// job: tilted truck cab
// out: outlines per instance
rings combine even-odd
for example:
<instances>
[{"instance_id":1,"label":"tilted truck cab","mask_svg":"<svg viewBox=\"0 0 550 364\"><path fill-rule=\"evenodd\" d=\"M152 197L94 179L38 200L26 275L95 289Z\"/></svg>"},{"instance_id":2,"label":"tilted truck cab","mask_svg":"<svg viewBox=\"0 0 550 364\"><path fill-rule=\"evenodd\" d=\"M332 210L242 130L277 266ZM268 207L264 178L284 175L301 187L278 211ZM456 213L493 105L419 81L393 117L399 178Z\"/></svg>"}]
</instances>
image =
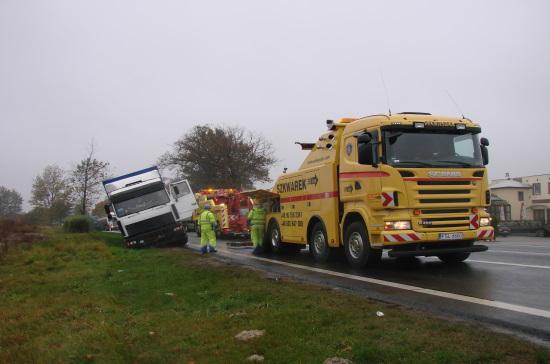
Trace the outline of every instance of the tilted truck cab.
<instances>
[{"instance_id":1,"label":"tilted truck cab","mask_svg":"<svg viewBox=\"0 0 550 364\"><path fill-rule=\"evenodd\" d=\"M329 130L320 136L315 143L298 143L310 151L298 171L281 175L276 181L272 191L277 196L267 217L266 247L276 250L297 250L307 243L313 256L319 261L327 260L332 248L343 247L351 266L361 267L379 260L383 249L388 249L390 257L421 256L437 256L446 263L465 260L470 253L487 250L486 246L473 244L477 240L488 240L494 235L486 208L491 203L486 167L488 162L487 139L479 138L480 126L468 119L436 116L424 113L404 113L395 115L377 115L356 119L342 119L337 122L327 121Z\"/></svg>"},{"instance_id":2,"label":"tilted truck cab","mask_svg":"<svg viewBox=\"0 0 550 364\"><path fill-rule=\"evenodd\" d=\"M128 247L135 247L153 245L160 243L179 243L183 245L187 243L188 239L184 221L191 218L193 212L197 205L194 195L186 179L166 186L157 167L152 167L103 181L103 185L112 206L106 206L107 216L111 219L115 219L121 233L124 237Z\"/></svg>"}]
</instances>

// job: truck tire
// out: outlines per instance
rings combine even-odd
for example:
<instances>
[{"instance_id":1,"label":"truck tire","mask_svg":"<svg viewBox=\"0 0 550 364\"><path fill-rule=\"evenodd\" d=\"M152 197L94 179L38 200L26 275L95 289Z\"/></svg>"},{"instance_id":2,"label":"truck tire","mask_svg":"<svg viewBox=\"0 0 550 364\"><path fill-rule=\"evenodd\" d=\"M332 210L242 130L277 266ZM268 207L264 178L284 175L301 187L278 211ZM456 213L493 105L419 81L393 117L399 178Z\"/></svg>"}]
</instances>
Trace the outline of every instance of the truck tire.
<instances>
[{"instance_id":1,"label":"truck tire","mask_svg":"<svg viewBox=\"0 0 550 364\"><path fill-rule=\"evenodd\" d=\"M309 238L309 248L311 254L317 262L326 262L329 258L331 249L328 244L327 234L323 222L317 222L314 226L312 230L311 235Z\"/></svg>"},{"instance_id":2,"label":"truck tire","mask_svg":"<svg viewBox=\"0 0 550 364\"><path fill-rule=\"evenodd\" d=\"M438 255L438 258L442 261L449 264L457 263L462 262L467 259L470 255L470 253L447 253L449 254L444 254Z\"/></svg>"},{"instance_id":3,"label":"truck tire","mask_svg":"<svg viewBox=\"0 0 550 364\"><path fill-rule=\"evenodd\" d=\"M373 249L370 244L366 228L362 221L356 221L349 224L345 230L344 243L344 248L347 261L354 268L361 268L374 265L380 261L382 253L382 249Z\"/></svg>"},{"instance_id":4,"label":"truck tire","mask_svg":"<svg viewBox=\"0 0 550 364\"><path fill-rule=\"evenodd\" d=\"M269 224L268 233L266 238L267 242L266 247L275 253L283 253L283 245L281 241L281 236L280 229L278 223L273 219Z\"/></svg>"}]
</instances>

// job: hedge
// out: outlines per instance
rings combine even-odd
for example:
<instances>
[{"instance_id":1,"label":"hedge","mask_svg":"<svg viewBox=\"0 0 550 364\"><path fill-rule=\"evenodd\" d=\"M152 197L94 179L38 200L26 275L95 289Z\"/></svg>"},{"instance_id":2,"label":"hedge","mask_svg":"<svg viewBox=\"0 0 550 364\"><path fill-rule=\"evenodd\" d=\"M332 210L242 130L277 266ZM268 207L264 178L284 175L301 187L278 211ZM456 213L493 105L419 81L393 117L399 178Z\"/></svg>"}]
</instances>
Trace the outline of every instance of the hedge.
<instances>
[{"instance_id":1,"label":"hedge","mask_svg":"<svg viewBox=\"0 0 550 364\"><path fill-rule=\"evenodd\" d=\"M91 220L88 216L82 215L75 215L69 217L65 219L63 226L64 231L70 233L84 233L88 232L92 230L92 224Z\"/></svg>"}]
</instances>

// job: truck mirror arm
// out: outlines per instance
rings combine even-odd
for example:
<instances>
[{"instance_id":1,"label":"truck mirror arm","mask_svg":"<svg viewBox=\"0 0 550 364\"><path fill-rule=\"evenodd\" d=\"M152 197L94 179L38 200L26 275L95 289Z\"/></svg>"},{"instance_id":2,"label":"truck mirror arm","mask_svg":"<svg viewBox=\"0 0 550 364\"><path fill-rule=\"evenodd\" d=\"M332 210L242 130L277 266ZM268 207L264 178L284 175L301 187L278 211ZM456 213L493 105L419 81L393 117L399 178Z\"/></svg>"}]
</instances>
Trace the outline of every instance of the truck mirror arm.
<instances>
[{"instance_id":1,"label":"truck mirror arm","mask_svg":"<svg viewBox=\"0 0 550 364\"><path fill-rule=\"evenodd\" d=\"M481 152L484 166L489 164L489 155L487 146L483 145L480 145L481 149Z\"/></svg>"},{"instance_id":2,"label":"truck mirror arm","mask_svg":"<svg viewBox=\"0 0 550 364\"><path fill-rule=\"evenodd\" d=\"M382 144L379 142L374 142L372 143L371 144L372 162L371 166L377 168L380 163L380 159L378 151L378 145Z\"/></svg>"}]
</instances>

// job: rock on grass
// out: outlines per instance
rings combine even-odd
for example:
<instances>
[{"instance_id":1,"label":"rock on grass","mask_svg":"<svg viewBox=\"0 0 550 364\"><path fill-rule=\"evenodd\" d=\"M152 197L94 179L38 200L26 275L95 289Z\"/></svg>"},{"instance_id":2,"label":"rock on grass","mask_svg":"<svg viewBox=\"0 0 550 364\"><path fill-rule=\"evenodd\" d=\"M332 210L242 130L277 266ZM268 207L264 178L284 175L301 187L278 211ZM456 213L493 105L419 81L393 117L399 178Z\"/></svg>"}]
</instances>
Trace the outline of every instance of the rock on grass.
<instances>
[{"instance_id":1,"label":"rock on grass","mask_svg":"<svg viewBox=\"0 0 550 364\"><path fill-rule=\"evenodd\" d=\"M323 364L353 364L353 362L351 360L343 358L337 357L331 357L333 358L328 358L325 360Z\"/></svg>"},{"instance_id":2,"label":"rock on grass","mask_svg":"<svg viewBox=\"0 0 550 364\"><path fill-rule=\"evenodd\" d=\"M245 330L236 335L235 338L239 340L244 341L250 340L255 338L263 336L265 334L265 330L249 330L247 331Z\"/></svg>"},{"instance_id":3,"label":"rock on grass","mask_svg":"<svg viewBox=\"0 0 550 364\"><path fill-rule=\"evenodd\" d=\"M262 362L264 361L264 357L260 355L255 354L250 356L246 359L249 362Z\"/></svg>"}]
</instances>

